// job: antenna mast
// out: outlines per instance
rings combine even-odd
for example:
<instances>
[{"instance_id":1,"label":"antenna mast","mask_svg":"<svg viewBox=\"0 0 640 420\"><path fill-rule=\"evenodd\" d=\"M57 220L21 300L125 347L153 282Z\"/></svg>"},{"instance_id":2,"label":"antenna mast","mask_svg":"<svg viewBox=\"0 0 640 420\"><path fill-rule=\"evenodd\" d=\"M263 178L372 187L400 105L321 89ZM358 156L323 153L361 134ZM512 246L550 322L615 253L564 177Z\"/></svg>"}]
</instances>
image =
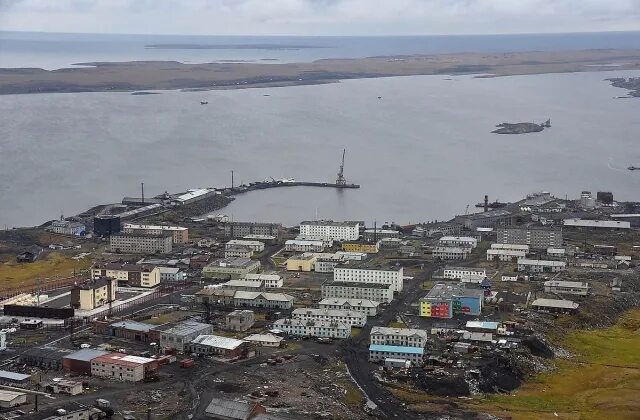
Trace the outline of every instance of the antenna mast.
<instances>
[{"instance_id":1,"label":"antenna mast","mask_svg":"<svg viewBox=\"0 0 640 420\"><path fill-rule=\"evenodd\" d=\"M338 174L337 173L336 185L342 186L346 185L346 180L343 173L344 171L344 161L345 157L346 149L343 149L343 153L342 160Z\"/></svg>"}]
</instances>

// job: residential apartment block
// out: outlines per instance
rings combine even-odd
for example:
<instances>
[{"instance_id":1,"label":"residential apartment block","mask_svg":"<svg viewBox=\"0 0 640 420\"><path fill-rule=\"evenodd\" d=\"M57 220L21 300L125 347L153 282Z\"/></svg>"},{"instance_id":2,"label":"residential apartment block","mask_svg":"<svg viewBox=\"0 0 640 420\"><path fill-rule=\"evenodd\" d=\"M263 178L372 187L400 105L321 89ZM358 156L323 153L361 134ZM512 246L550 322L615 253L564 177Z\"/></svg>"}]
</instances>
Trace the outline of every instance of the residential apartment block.
<instances>
[{"instance_id":1,"label":"residential apartment block","mask_svg":"<svg viewBox=\"0 0 640 420\"><path fill-rule=\"evenodd\" d=\"M549 228L533 226L529 227L502 227L497 229L497 243L510 244L527 245L534 249L546 249L549 247L562 247L563 243L563 236L561 228Z\"/></svg>"},{"instance_id":2,"label":"residential apartment block","mask_svg":"<svg viewBox=\"0 0 640 420\"><path fill-rule=\"evenodd\" d=\"M345 323L326 321L307 321L299 319L279 319L273 323L273 328L281 330L290 335L298 336L339 338L349 338L351 334L351 325Z\"/></svg>"},{"instance_id":3,"label":"residential apartment block","mask_svg":"<svg viewBox=\"0 0 640 420\"><path fill-rule=\"evenodd\" d=\"M292 309L295 298L287 294L281 293L258 292L236 291L233 297L233 303L235 307L251 307L258 308L281 309Z\"/></svg>"},{"instance_id":4,"label":"residential apartment block","mask_svg":"<svg viewBox=\"0 0 640 420\"><path fill-rule=\"evenodd\" d=\"M403 289L404 272L402 267L395 268L383 267L369 267L366 265L342 266L336 266L334 269L334 281L339 282L343 282L366 283L375 284L392 285L394 292L401 292Z\"/></svg>"},{"instance_id":5,"label":"residential apartment block","mask_svg":"<svg viewBox=\"0 0 640 420\"><path fill-rule=\"evenodd\" d=\"M465 247L476 248L478 243L477 239L472 237L454 236L444 236L439 239L438 244L439 246L448 247Z\"/></svg>"},{"instance_id":6,"label":"residential apartment block","mask_svg":"<svg viewBox=\"0 0 640 420\"><path fill-rule=\"evenodd\" d=\"M460 267L445 267L443 271L443 277L446 279L457 280L465 282L480 283L486 276L486 268Z\"/></svg>"},{"instance_id":7,"label":"residential apartment block","mask_svg":"<svg viewBox=\"0 0 640 420\"><path fill-rule=\"evenodd\" d=\"M547 260L535 260L522 258L518 260L518 271L523 272L541 273L544 272L558 272L566 270L567 263L563 261Z\"/></svg>"},{"instance_id":8,"label":"residential apartment block","mask_svg":"<svg viewBox=\"0 0 640 420\"><path fill-rule=\"evenodd\" d=\"M324 282L321 287L323 298L337 298L358 299L371 300L383 303L388 303L392 301L394 297L394 288L392 284L357 283L349 282Z\"/></svg>"},{"instance_id":9,"label":"residential apartment block","mask_svg":"<svg viewBox=\"0 0 640 420\"><path fill-rule=\"evenodd\" d=\"M423 330L402 328L373 327L370 335L369 358L369 362L379 362L388 359L396 359L409 361L415 364L422 364L424 355L424 348L426 344L427 336L427 332Z\"/></svg>"},{"instance_id":10,"label":"residential apartment block","mask_svg":"<svg viewBox=\"0 0 640 420\"><path fill-rule=\"evenodd\" d=\"M187 227L159 225L148 225L125 223L122 228L122 231L126 233L139 233L157 235L167 232L171 233L173 241L173 244L184 244L189 242L189 231Z\"/></svg>"},{"instance_id":11,"label":"residential apartment block","mask_svg":"<svg viewBox=\"0 0 640 420\"><path fill-rule=\"evenodd\" d=\"M318 303L318 307L322 309L332 309L350 311L357 311L362 313L367 316L376 316L380 305L380 302L364 299L331 298L325 298Z\"/></svg>"},{"instance_id":12,"label":"residential apartment block","mask_svg":"<svg viewBox=\"0 0 640 420\"><path fill-rule=\"evenodd\" d=\"M104 277L92 280L85 284L73 286L70 293L70 304L72 308L89 311L114 301L116 300L117 280L109 277Z\"/></svg>"},{"instance_id":13,"label":"residential apartment block","mask_svg":"<svg viewBox=\"0 0 640 420\"><path fill-rule=\"evenodd\" d=\"M326 321L343 323L351 325L353 327L362 327L365 325L367 317L364 313L356 311L350 311L334 309L301 308L300 308L297 308L292 313L292 318L295 319L310 321Z\"/></svg>"},{"instance_id":14,"label":"residential apartment block","mask_svg":"<svg viewBox=\"0 0 640 420\"><path fill-rule=\"evenodd\" d=\"M157 286L161 281L160 268L149 265L144 265L124 263L95 263L91 269L91 279L98 279L105 276L122 282L126 282L128 286L135 287L144 287L149 288Z\"/></svg>"},{"instance_id":15,"label":"residential apartment block","mask_svg":"<svg viewBox=\"0 0 640 420\"><path fill-rule=\"evenodd\" d=\"M325 247L323 241L319 240L287 240L285 243L285 251L302 252L323 252Z\"/></svg>"},{"instance_id":16,"label":"residential apartment block","mask_svg":"<svg viewBox=\"0 0 640 420\"><path fill-rule=\"evenodd\" d=\"M300 235L318 237L338 241L349 241L358 240L360 233L360 224L356 222L317 221L305 221L300 224Z\"/></svg>"},{"instance_id":17,"label":"residential apartment block","mask_svg":"<svg viewBox=\"0 0 640 420\"><path fill-rule=\"evenodd\" d=\"M161 254L171 253L172 249L172 240L173 236L171 232L164 232L160 234L130 233L122 232L110 235L110 248L111 252L121 253Z\"/></svg>"},{"instance_id":18,"label":"residential apartment block","mask_svg":"<svg viewBox=\"0 0 640 420\"><path fill-rule=\"evenodd\" d=\"M225 249L236 247L241 247L248 248L257 253L264 251L265 245L263 242L252 240L233 239L228 241L225 245Z\"/></svg>"},{"instance_id":19,"label":"residential apartment block","mask_svg":"<svg viewBox=\"0 0 640 420\"><path fill-rule=\"evenodd\" d=\"M468 247L442 246L435 246L432 252L433 258L437 258L443 260L465 260L469 257L472 248Z\"/></svg>"},{"instance_id":20,"label":"residential apartment block","mask_svg":"<svg viewBox=\"0 0 640 420\"><path fill-rule=\"evenodd\" d=\"M275 223L238 222L228 222L224 224L225 237L241 238L250 235L261 235L279 237L282 229L282 225Z\"/></svg>"}]
</instances>

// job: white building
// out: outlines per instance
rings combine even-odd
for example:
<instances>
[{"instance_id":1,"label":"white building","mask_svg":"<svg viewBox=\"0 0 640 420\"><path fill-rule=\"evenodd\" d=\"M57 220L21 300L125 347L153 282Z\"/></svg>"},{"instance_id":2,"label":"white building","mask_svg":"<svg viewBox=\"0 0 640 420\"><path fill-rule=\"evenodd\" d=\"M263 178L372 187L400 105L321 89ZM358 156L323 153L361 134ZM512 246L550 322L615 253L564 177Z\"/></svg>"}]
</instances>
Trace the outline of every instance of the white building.
<instances>
[{"instance_id":1,"label":"white building","mask_svg":"<svg viewBox=\"0 0 640 420\"><path fill-rule=\"evenodd\" d=\"M454 236L444 236L439 239L438 244L439 246L448 247L465 247L476 248L478 243L477 238L470 237Z\"/></svg>"},{"instance_id":2,"label":"white building","mask_svg":"<svg viewBox=\"0 0 640 420\"><path fill-rule=\"evenodd\" d=\"M254 252L253 250L247 247L236 245L230 246L225 247L224 254L224 258L245 258L249 259L253 256Z\"/></svg>"},{"instance_id":3,"label":"white building","mask_svg":"<svg viewBox=\"0 0 640 420\"><path fill-rule=\"evenodd\" d=\"M60 234L69 235L80 236L85 234L86 230L86 226L78 222L63 220L54 220L50 226L47 230Z\"/></svg>"},{"instance_id":4,"label":"white building","mask_svg":"<svg viewBox=\"0 0 640 420\"><path fill-rule=\"evenodd\" d=\"M329 248L333 247L333 240L325 237L319 236L298 235L295 239L295 240L302 241L318 241L322 242L324 248Z\"/></svg>"},{"instance_id":5,"label":"white building","mask_svg":"<svg viewBox=\"0 0 640 420\"><path fill-rule=\"evenodd\" d=\"M371 344L400 346L417 347L425 347L427 340L427 331L419 329L383 327L375 326L371 328L370 338Z\"/></svg>"},{"instance_id":6,"label":"white building","mask_svg":"<svg viewBox=\"0 0 640 420\"><path fill-rule=\"evenodd\" d=\"M546 253L547 255L552 257L561 258L566 256L566 250L563 248L556 248L551 247L547 248Z\"/></svg>"},{"instance_id":7,"label":"white building","mask_svg":"<svg viewBox=\"0 0 640 420\"><path fill-rule=\"evenodd\" d=\"M180 268L174 267L158 267L160 275L160 282L178 282L185 281L187 277L185 272L180 271Z\"/></svg>"},{"instance_id":8,"label":"white building","mask_svg":"<svg viewBox=\"0 0 640 420\"><path fill-rule=\"evenodd\" d=\"M438 258L442 260L466 260L472 251L470 247L439 246L435 246L433 250L432 254L434 258Z\"/></svg>"},{"instance_id":9,"label":"white building","mask_svg":"<svg viewBox=\"0 0 640 420\"><path fill-rule=\"evenodd\" d=\"M248 281L261 282L264 288L279 288L283 286L283 280L281 276L277 274L247 274L240 278Z\"/></svg>"},{"instance_id":10,"label":"white building","mask_svg":"<svg viewBox=\"0 0 640 420\"><path fill-rule=\"evenodd\" d=\"M300 308L297 308L292 313L292 318L307 321L325 321L343 323L351 325L353 327L363 327L366 322L366 316L363 312L332 309Z\"/></svg>"},{"instance_id":11,"label":"white building","mask_svg":"<svg viewBox=\"0 0 640 420\"><path fill-rule=\"evenodd\" d=\"M366 299L329 298L324 298L318 304L319 308L324 309L331 309L361 312L367 316L376 316L377 314L380 303L379 302Z\"/></svg>"},{"instance_id":12,"label":"white building","mask_svg":"<svg viewBox=\"0 0 640 420\"><path fill-rule=\"evenodd\" d=\"M406 362L410 362L415 365L422 365L424 358L424 348L420 347L398 346L388 345L370 344L369 349L369 361L374 363L384 361L393 360L397 362L401 361Z\"/></svg>"},{"instance_id":13,"label":"white building","mask_svg":"<svg viewBox=\"0 0 640 420\"><path fill-rule=\"evenodd\" d=\"M259 308L282 309L290 309L293 307L294 299L292 296L286 294L280 293L256 292L236 291L233 300L234 306L239 307L252 307Z\"/></svg>"},{"instance_id":14,"label":"white building","mask_svg":"<svg viewBox=\"0 0 640 420\"><path fill-rule=\"evenodd\" d=\"M177 226L153 225L148 225L125 223L122 229L123 232L136 234L136 233L158 235L168 232L172 233L173 244L183 244L189 242L188 228Z\"/></svg>"},{"instance_id":15,"label":"white building","mask_svg":"<svg viewBox=\"0 0 640 420\"><path fill-rule=\"evenodd\" d=\"M302 252L323 252L325 247L324 246L323 241L299 240L287 240L285 243L285 251Z\"/></svg>"},{"instance_id":16,"label":"white building","mask_svg":"<svg viewBox=\"0 0 640 420\"><path fill-rule=\"evenodd\" d=\"M526 253L530 253L530 249L529 245L523 244L518 244L498 243L492 243L491 245L491 249L511 250L514 251L522 251Z\"/></svg>"},{"instance_id":17,"label":"white building","mask_svg":"<svg viewBox=\"0 0 640 420\"><path fill-rule=\"evenodd\" d=\"M490 248L492 249L487 249L486 253L486 257L487 261L495 261L496 259L500 261L511 261L526 257L526 252L522 251L515 250L501 249L496 249Z\"/></svg>"},{"instance_id":18,"label":"white building","mask_svg":"<svg viewBox=\"0 0 640 420\"><path fill-rule=\"evenodd\" d=\"M225 245L225 249L236 247L241 247L248 248L257 253L264 251L265 245L263 242L251 240L233 239L228 241Z\"/></svg>"},{"instance_id":19,"label":"white building","mask_svg":"<svg viewBox=\"0 0 640 420\"><path fill-rule=\"evenodd\" d=\"M403 291L403 282L404 276L402 267L396 268L368 268L364 266L356 266L352 267L348 266L336 266L334 269L334 282L343 282L366 283L375 284L392 285L394 293Z\"/></svg>"},{"instance_id":20,"label":"white building","mask_svg":"<svg viewBox=\"0 0 640 420\"><path fill-rule=\"evenodd\" d=\"M563 222L564 226L571 227L593 228L614 229L630 229L631 227L630 222L626 221L595 220L590 220L575 218L571 219L564 219Z\"/></svg>"},{"instance_id":21,"label":"white building","mask_svg":"<svg viewBox=\"0 0 640 420\"><path fill-rule=\"evenodd\" d=\"M336 251L338 252L334 253L344 259L344 261L362 261L366 259L368 254L361 252Z\"/></svg>"},{"instance_id":22,"label":"white building","mask_svg":"<svg viewBox=\"0 0 640 420\"><path fill-rule=\"evenodd\" d=\"M323 298L339 298L356 299L371 300L383 303L390 303L394 297L394 287L390 284L357 283L347 282L326 282L321 285Z\"/></svg>"},{"instance_id":23,"label":"white building","mask_svg":"<svg viewBox=\"0 0 640 420\"><path fill-rule=\"evenodd\" d=\"M486 277L486 268L460 267L445 267L443 273L443 277L446 279L459 280L464 282L479 283Z\"/></svg>"},{"instance_id":24,"label":"white building","mask_svg":"<svg viewBox=\"0 0 640 420\"><path fill-rule=\"evenodd\" d=\"M573 295L586 296L588 295L590 290L589 283L585 282L562 281L550 280L544 283L544 289L546 293L571 294Z\"/></svg>"},{"instance_id":25,"label":"white building","mask_svg":"<svg viewBox=\"0 0 640 420\"><path fill-rule=\"evenodd\" d=\"M335 254L322 253L324 254L319 254L317 259L314 265L314 271L321 273L329 273L334 272L335 267L339 265L345 261L342 256Z\"/></svg>"},{"instance_id":26,"label":"white building","mask_svg":"<svg viewBox=\"0 0 640 420\"><path fill-rule=\"evenodd\" d=\"M566 270L566 262L562 261L540 260L522 259L518 259L518 272L526 271L535 273L548 272L558 272Z\"/></svg>"},{"instance_id":27,"label":"white building","mask_svg":"<svg viewBox=\"0 0 640 420\"><path fill-rule=\"evenodd\" d=\"M341 338L349 338L351 334L351 326L348 324L336 322L324 321L307 321L299 319L279 319L273 323L273 328L281 330L290 335L299 336Z\"/></svg>"},{"instance_id":28,"label":"white building","mask_svg":"<svg viewBox=\"0 0 640 420\"><path fill-rule=\"evenodd\" d=\"M325 221L305 221L300 224L300 235L319 237L337 241L343 241L358 240L360 233L360 226L358 222L347 222Z\"/></svg>"},{"instance_id":29,"label":"white building","mask_svg":"<svg viewBox=\"0 0 640 420\"><path fill-rule=\"evenodd\" d=\"M132 253L153 254L157 253L164 254L172 252L172 235L169 231L161 234L129 233L122 232L110 235L110 248L111 252L122 253Z\"/></svg>"},{"instance_id":30,"label":"white building","mask_svg":"<svg viewBox=\"0 0 640 420\"><path fill-rule=\"evenodd\" d=\"M278 336L270 333L264 334L253 334L243 338L244 341L250 342L255 344L259 346L268 347L279 347L283 341L283 337Z\"/></svg>"}]
</instances>

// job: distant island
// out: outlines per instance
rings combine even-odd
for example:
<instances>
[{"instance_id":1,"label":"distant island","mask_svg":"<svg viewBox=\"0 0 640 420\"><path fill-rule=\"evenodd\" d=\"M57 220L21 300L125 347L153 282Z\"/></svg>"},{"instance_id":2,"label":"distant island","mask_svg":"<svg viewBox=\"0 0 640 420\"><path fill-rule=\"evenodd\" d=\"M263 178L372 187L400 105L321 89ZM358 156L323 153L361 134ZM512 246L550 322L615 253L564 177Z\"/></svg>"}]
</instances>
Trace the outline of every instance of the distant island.
<instances>
[{"instance_id":1,"label":"distant island","mask_svg":"<svg viewBox=\"0 0 640 420\"><path fill-rule=\"evenodd\" d=\"M546 128L550 128L550 119L548 121L542 124L531 123L527 122L513 123L503 123L496 125L497 129L491 132L498 134L522 134L538 132L542 131Z\"/></svg>"},{"instance_id":2,"label":"distant island","mask_svg":"<svg viewBox=\"0 0 640 420\"><path fill-rule=\"evenodd\" d=\"M625 89L630 90L629 95L631 97L640 97L640 77L632 78L610 78L605 80L610 81L612 86Z\"/></svg>"},{"instance_id":3,"label":"distant island","mask_svg":"<svg viewBox=\"0 0 640 420\"><path fill-rule=\"evenodd\" d=\"M150 45L145 45L145 48L150 49L200 49L223 50L235 49L244 50L295 50L304 49L327 48L332 48L327 46L296 45L276 44L152 44Z\"/></svg>"},{"instance_id":4,"label":"distant island","mask_svg":"<svg viewBox=\"0 0 640 420\"><path fill-rule=\"evenodd\" d=\"M223 63L219 62L190 64L173 61L146 61L77 63L84 66L51 70L32 68L0 68L0 94L142 91L177 89L233 89L257 87L268 87L332 83L342 80L401 76L471 74L477 77L493 77L550 73L593 72L595 63L617 63L617 70L628 70L640 68L640 49L634 50L591 50L552 52L468 53L396 56L343 59L327 59L299 63L243 62ZM254 44L244 46L266 48L270 44ZM300 45L277 45L277 48L290 47L304 47ZM170 48L168 44L158 44L152 48ZM171 48L184 47L192 44L174 44ZM614 82L627 85L629 80Z\"/></svg>"}]
</instances>

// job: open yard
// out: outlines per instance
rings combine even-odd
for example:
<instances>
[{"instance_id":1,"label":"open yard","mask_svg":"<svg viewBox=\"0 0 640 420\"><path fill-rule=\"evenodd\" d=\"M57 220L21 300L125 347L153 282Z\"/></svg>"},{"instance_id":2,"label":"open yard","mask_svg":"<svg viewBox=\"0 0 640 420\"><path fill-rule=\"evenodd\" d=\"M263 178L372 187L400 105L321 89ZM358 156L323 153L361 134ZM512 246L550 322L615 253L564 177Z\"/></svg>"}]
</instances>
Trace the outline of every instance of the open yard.
<instances>
[{"instance_id":1,"label":"open yard","mask_svg":"<svg viewBox=\"0 0 640 420\"><path fill-rule=\"evenodd\" d=\"M568 360L557 360L557 371L542 374L528 382L512 395L493 395L474 403L476 410L487 411L500 416L510 416L516 419L536 419L553 418L576 419L638 419L640 414L640 350L640 310L635 310L626 314L615 326L606 329L573 332L567 335L562 342L563 346L571 351L575 356Z\"/></svg>"},{"instance_id":2,"label":"open yard","mask_svg":"<svg viewBox=\"0 0 640 420\"><path fill-rule=\"evenodd\" d=\"M39 278L43 284L46 283L47 279L52 280L72 277L75 269L76 273L80 270L89 268L91 264L91 260L87 258L77 261L68 256L55 252L48 255L44 258L32 263L24 263L8 262L0 264L0 290L10 289L11 288L34 286Z\"/></svg>"}]
</instances>

